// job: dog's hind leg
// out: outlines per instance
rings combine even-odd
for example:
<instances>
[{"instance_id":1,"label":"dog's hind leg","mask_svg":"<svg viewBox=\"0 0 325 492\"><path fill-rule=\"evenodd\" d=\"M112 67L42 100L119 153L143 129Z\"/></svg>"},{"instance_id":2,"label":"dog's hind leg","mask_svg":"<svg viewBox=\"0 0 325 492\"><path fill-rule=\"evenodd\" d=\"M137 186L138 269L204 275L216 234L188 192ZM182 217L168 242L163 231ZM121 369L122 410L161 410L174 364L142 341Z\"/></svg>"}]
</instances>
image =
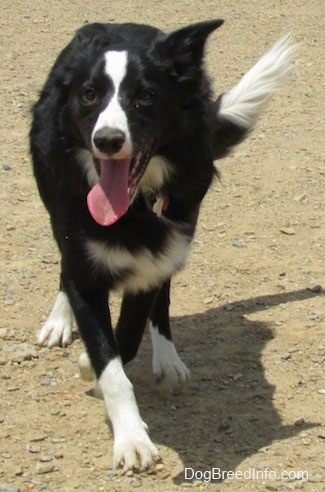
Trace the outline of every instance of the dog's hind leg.
<instances>
[{"instance_id":1,"label":"dog's hind leg","mask_svg":"<svg viewBox=\"0 0 325 492\"><path fill-rule=\"evenodd\" d=\"M169 306L170 302L169 298L170 286L170 282L166 282L161 289L159 294L156 300L154 308L150 317L150 329L153 351L153 356L152 360L153 372L156 382L160 385L163 390L173 394L179 393L182 386L189 380L190 374L189 370L180 358L172 341L169 318Z\"/></svg>"},{"instance_id":2,"label":"dog's hind leg","mask_svg":"<svg viewBox=\"0 0 325 492\"><path fill-rule=\"evenodd\" d=\"M72 331L73 315L67 295L61 287L58 293L52 310L47 320L37 335L37 344L50 347L57 346L66 346L72 343Z\"/></svg>"}]
</instances>

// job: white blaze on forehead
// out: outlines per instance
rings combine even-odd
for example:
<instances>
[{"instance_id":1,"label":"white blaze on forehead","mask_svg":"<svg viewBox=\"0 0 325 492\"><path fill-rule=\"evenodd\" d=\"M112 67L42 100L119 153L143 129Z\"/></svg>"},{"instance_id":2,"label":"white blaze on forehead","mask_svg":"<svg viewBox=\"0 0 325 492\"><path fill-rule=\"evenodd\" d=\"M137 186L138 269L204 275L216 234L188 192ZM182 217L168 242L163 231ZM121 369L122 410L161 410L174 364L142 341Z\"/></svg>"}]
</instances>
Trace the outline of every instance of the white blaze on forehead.
<instances>
[{"instance_id":1,"label":"white blaze on forehead","mask_svg":"<svg viewBox=\"0 0 325 492\"><path fill-rule=\"evenodd\" d=\"M127 71L128 58L127 51L109 51L104 54L105 62L104 71L111 81L113 85L113 94L106 107L99 115L93 131L92 137L99 130L106 127L120 130L125 133L126 138L125 143L119 154L124 157L132 153L132 145L127 116L120 103L120 87L126 75Z\"/></svg>"},{"instance_id":2,"label":"white blaze on forehead","mask_svg":"<svg viewBox=\"0 0 325 492\"><path fill-rule=\"evenodd\" d=\"M117 91L121 83L125 77L127 69L127 51L109 51L105 53L105 72L112 80L115 88Z\"/></svg>"}]
</instances>

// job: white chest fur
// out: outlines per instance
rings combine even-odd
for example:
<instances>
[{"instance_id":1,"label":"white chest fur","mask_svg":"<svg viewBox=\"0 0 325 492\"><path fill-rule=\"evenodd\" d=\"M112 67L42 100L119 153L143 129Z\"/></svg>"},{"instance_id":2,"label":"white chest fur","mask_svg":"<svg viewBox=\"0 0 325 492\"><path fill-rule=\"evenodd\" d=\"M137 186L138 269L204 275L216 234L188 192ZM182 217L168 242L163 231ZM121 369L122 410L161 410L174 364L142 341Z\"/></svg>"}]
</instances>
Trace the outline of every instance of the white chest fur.
<instances>
[{"instance_id":1,"label":"white chest fur","mask_svg":"<svg viewBox=\"0 0 325 492\"><path fill-rule=\"evenodd\" d=\"M169 279L175 272L183 267L187 257L190 241L189 236L174 229L170 231L169 236L163 248L154 254L149 249L144 247L140 249L135 253L132 253L125 248L107 246L103 242L88 240L87 247L89 256L98 269L107 269L109 273L117 278L117 286L122 288L129 292L135 293L141 291L147 291L154 287L160 286L165 281Z\"/></svg>"}]
</instances>

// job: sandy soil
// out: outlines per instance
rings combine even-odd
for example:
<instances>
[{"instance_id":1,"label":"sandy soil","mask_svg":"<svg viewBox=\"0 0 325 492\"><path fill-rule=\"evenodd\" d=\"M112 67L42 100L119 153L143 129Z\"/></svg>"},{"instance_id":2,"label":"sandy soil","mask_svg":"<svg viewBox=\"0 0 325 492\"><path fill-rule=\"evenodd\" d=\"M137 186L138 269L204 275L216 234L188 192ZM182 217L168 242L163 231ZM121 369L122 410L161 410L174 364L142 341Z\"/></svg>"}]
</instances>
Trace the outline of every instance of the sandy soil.
<instances>
[{"instance_id":1,"label":"sandy soil","mask_svg":"<svg viewBox=\"0 0 325 492\"><path fill-rule=\"evenodd\" d=\"M144 490L172 491L190 487L203 491L289 490L324 491L325 460L324 301L324 176L324 128L321 123L322 88L324 69L324 8L322 0L268 1L203 0L174 2L149 0L116 2L66 0L58 2L1 0L1 118L0 122L1 196L1 249L0 268L2 297L0 327L0 490L15 491L83 492ZM290 30L301 45L291 81L264 114L252 136L229 157L219 163L223 182L214 184L204 202L200 223L187 268L174 280L172 310L175 342L182 357L191 369L192 379L183 395L166 399L156 391L151 374L151 348L146 336L136 360L127 370L134 384L139 405L163 460L152 474L120 476L112 471L112 437L104 418L102 402L90 396L90 385L80 380L76 363L83 347L77 336L71 347L50 349L35 346L35 335L51 309L58 283L58 257L46 214L39 199L32 176L27 141L30 119L29 110L59 50L67 43L76 28L89 21L129 21L149 23L170 30L190 22L217 17L223 17L227 23L210 38L206 62L218 93L228 90L271 44ZM208 484L211 469L223 471L225 480ZM118 311L118 295L112 301L114 317Z\"/></svg>"}]
</instances>

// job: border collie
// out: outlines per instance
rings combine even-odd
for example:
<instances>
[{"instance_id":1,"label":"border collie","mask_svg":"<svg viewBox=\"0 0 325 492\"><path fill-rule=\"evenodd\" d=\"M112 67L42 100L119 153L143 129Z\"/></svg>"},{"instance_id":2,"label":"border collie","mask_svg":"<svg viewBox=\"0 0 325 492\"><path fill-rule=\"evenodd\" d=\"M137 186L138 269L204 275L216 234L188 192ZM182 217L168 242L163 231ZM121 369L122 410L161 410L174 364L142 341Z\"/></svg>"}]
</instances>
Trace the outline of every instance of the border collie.
<instances>
[{"instance_id":1,"label":"border collie","mask_svg":"<svg viewBox=\"0 0 325 492\"><path fill-rule=\"evenodd\" d=\"M38 335L38 343L49 346L70 344L74 316L88 353L80 361L95 373L114 432L114 465L127 469L142 470L150 467L160 458L140 415L131 383L122 367L135 357L147 323L150 329L153 349L153 372L157 382L164 382L173 392L189 379L189 371L178 355L172 340L169 319L170 278L184 265L195 230L201 202L216 174L213 161L224 156L249 133L271 96L282 86L291 67L293 49L288 36L276 43L232 89L215 100L203 65L204 49L207 37L224 22L218 19L194 24L167 34L153 27L133 24L90 24L81 28L56 60L33 111L30 144L35 176L41 197L50 216L54 235L62 257L59 291L52 312ZM113 332L108 304L109 291L118 287L124 291L118 324Z\"/></svg>"}]
</instances>

